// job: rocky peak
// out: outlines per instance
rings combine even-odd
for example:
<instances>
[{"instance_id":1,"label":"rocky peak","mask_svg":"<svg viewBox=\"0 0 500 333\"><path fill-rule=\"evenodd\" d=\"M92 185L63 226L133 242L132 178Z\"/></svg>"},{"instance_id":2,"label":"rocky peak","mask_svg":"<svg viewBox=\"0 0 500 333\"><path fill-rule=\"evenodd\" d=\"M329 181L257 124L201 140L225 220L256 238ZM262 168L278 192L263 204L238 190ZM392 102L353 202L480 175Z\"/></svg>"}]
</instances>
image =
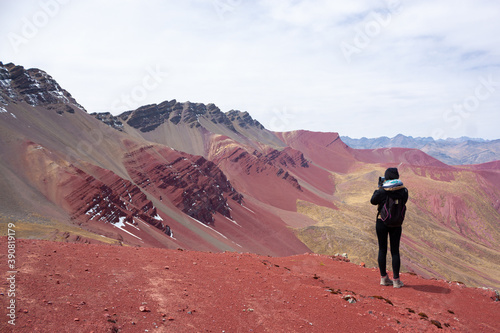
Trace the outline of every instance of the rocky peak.
<instances>
[{"instance_id":1,"label":"rocky peak","mask_svg":"<svg viewBox=\"0 0 500 333\"><path fill-rule=\"evenodd\" d=\"M114 128L115 129L121 131L123 131L123 124L120 119L119 117L115 116L108 112L104 112L106 113L92 113L89 115L93 116L107 125Z\"/></svg>"},{"instance_id":2,"label":"rocky peak","mask_svg":"<svg viewBox=\"0 0 500 333\"><path fill-rule=\"evenodd\" d=\"M230 121L234 123L237 123L238 126L248 129L250 127L256 127L261 130L263 130L264 126L258 122L259 121L253 119L248 112L244 111L244 112L237 110L231 110L226 113L226 114Z\"/></svg>"},{"instance_id":3,"label":"rocky peak","mask_svg":"<svg viewBox=\"0 0 500 333\"><path fill-rule=\"evenodd\" d=\"M187 102L181 103L175 100L165 101L159 104L153 104L142 106L135 110L126 112L118 116L129 125L143 132L148 132L153 130L165 122L168 121L176 125L181 123L186 124L191 128L196 128L202 126L199 121L199 117L204 117L217 124L222 123L233 131L236 131L230 120L226 116L220 109L213 104L208 104Z\"/></svg>"},{"instance_id":4,"label":"rocky peak","mask_svg":"<svg viewBox=\"0 0 500 333\"><path fill-rule=\"evenodd\" d=\"M6 105L10 103L26 102L32 106L47 105L49 109L54 109L59 113L67 112L74 113L74 106L83 110L85 109L76 102L69 92L61 88L59 84L49 75L45 72L36 68L26 69L22 66L18 66L12 63L4 64L0 62L0 102Z\"/></svg>"},{"instance_id":5,"label":"rocky peak","mask_svg":"<svg viewBox=\"0 0 500 333\"><path fill-rule=\"evenodd\" d=\"M125 122L132 127L138 129L142 132L147 132L152 131L165 122L168 121L176 125L181 124L185 124L192 128L196 128L201 127L200 118L202 117L216 124L220 124L234 132L238 132L235 126L247 129L251 127L255 127L261 130L265 128L259 122L253 119L248 112L244 112L237 110L231 110L225 113L220 110L215 104L211 103L208 104L187 102L177 102L175 99L170 101L165 101L159 104L151 104L142 106L135 110L125 112L111 119L109 114L101 115L94 113L92 115L113 127L120 130L120 127L116 127L113 123L118 123L120 120Z\"/></svg>"}]
</instances>

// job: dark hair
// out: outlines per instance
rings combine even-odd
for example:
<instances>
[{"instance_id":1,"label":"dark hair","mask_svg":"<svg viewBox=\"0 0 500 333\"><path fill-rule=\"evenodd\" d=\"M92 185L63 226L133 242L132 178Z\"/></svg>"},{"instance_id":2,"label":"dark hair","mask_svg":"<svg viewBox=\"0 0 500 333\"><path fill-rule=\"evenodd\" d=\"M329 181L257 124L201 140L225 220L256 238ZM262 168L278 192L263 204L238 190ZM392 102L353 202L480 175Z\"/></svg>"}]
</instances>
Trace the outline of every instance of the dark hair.
<instances>
[{"instance_id":1,"label":"dark hair","mask_svg":"<svg viewBox=\"0 0 500 333\"><path fill-rule=\"evenodd\" d=\"M399 179L399 175L398 170L397 168L388 168L385 172L385 178L386 180Z\"/></svg>"}]
</instances>

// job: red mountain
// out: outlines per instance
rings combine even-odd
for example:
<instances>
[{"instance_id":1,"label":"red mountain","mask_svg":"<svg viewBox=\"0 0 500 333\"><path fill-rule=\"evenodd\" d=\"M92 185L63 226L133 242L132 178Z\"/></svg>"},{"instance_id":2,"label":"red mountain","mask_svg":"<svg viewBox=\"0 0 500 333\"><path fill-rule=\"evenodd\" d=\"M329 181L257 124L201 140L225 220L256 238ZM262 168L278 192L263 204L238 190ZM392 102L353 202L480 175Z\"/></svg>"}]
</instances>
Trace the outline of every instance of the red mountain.
<instances>
[{"instance_id":1,"label":"red mountain","mask_svg":"<svg viewBox=\"0 0 500 333\"><path fill-rule=\"evenodd\" d=\"M145 106L116 116L109 114L89 114L47 74L41 70L0 63L0 219L16 224L18 237L111 244L218 252L249 252L262 255L287 256L312 252L327 255L346 252L353 262L376 267L375 208L368 203L378 178L388 166L397 166L410 194L402 241L404 271L416 273L424 277L460 281L472 286L500 287L500 264L500 171L498 163L456 167L449 166L416 149L395 148L379 149L352 149L342 142L338 134L301 131L278 133L269 131L247 113L235 110L224 113L213 104L170 101Z\"/></svg>"}]
</instances>

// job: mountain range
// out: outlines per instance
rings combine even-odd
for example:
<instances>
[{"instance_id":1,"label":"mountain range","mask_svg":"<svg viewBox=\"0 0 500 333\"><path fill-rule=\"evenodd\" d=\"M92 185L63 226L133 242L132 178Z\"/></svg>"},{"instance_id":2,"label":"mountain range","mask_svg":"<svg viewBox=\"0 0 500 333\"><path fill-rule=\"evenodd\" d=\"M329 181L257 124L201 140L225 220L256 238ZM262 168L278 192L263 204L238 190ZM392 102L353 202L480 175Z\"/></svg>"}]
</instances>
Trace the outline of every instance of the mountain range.
<instances>
[{"instance_id":1,"label":"mountain range","mask_svg":"<svg viewBox=\"0 0 500 333\"><path fill-rule=\"evenodd\" d=\"M261 255L282 256L310 253L329 255L344 253L355 263L376 267L377 243L374 228L376 209L369 200L386 168L396 166L410 194L402 241L403 271L424 277L459 281L471 286L500 287L500 161L469 165L449 165L419 149L395 147L356 149L347 145L338 133L305 131L271 132L246 112L235 110L223 112L215 105L171 100L143 106L117 115L109 113L90 114L45 71L0 62L0 218L3 223L15 223L17 237L62 241L218 252L249 252Z\"/></svg>"},{"instance_id":2,"label":"mountain range","mask_svg":"<svg viewBox=\"0 0 500 333\"><path fill-rule=\"evenodd\" d=\"M480 164L500 160L500 139L494 140L486 140L478 138L472 138L466 137L441 139L435 140L430 137L413 137L400 134L392 138L385 137L353 139L347 136L341 136L341 139L348 145L353 148L360 149L372 149L392 147L413 148L422 150L431 156L449 165Z\"/></svg>"}]
</instances>

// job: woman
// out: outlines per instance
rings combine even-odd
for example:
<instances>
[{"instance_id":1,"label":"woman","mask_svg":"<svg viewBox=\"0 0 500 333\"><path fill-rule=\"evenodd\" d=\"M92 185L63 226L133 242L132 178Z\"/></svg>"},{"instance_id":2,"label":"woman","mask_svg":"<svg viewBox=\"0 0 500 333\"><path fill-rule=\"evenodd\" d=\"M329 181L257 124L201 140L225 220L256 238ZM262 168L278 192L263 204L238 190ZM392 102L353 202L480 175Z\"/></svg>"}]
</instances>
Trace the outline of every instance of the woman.
<instances>
[{"instance_id":1,"label":"woman","mask_svg":"<svg viewBox=\"0 0 500 333\"><path fill-rule=\"evenodd\" d=\"M379 188L375 190L370 201L374 205L378 205L378 211L376 223L376 230L379 246L378 259L378 263L381 276L381 280L380 284L386 286L393 285L394 288L400 288L405 284L400 280L399 273L401 264L400 257L399 248L402 231L401 225L388 227L380 217L381 210L389 197L398 198L405 205L408 199L408 191L399 179L399 174L397 168L388 168L385 172L385 182L379 184ZM390 247L392 260L393 276L393 280L389 279L386 269L386 261L388 242L388 236L390 240Z\"/></svg>"}]
</instances>

